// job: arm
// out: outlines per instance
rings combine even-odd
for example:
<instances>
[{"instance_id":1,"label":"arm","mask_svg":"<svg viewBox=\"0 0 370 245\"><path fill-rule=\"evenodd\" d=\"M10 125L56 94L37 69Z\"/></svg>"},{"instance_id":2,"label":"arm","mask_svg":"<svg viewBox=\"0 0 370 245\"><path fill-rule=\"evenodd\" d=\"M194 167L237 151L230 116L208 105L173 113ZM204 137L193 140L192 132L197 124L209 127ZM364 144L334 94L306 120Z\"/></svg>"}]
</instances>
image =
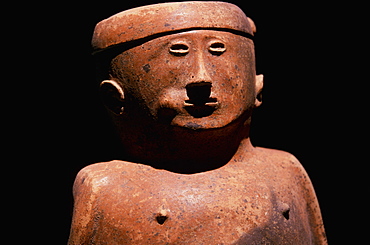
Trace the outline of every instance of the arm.
<instances>
[{"instance_id":1,"label":"arm","mask_svg":"<svg viewBox=\"0 0 370 245\"><path fill-rule=\"evenodd\" d=\"M94 181L93 174L90 173L94 170L92 166L87 166L79 172L75 180L73 188L74 204L74 208L69 240L67 245L77 245L88 244L89 236L89 232L92 228L93 210L95 198L96 196L93 185Z\"/></svg>"},{"instance_id":2,"label":"arm","mask_svg":"<svg viewBox=\"0 0 370 245\"><path fill-rule=\"evenodd\" d=\"M307 204L307 211L312 234L313 236L313 244L323 245L328 244L326 236L323 222L319 205L314 188L310 179L307 173L299 161L291 154L291 162L293 162L296 175L299 178L295 178L300 182L296 184L301 186L303 194Z\"/></svg>"}]
</instances>

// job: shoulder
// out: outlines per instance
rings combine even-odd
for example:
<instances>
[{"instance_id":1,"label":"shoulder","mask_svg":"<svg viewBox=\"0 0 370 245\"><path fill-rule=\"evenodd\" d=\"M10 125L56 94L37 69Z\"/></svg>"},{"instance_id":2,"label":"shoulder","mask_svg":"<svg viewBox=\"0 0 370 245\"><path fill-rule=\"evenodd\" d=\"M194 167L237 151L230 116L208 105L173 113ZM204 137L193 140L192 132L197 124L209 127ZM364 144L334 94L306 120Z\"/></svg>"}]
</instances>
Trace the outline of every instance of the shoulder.
<instances>
[{"instance_id":1,"label":"shoulder","mask_svg":"<svg viewBox=\"0 0 370 245\"><path fill-rule=\"evenodd\" d=\"M118 169L127 167L130 163L122 161L111 161L107 162L102 162L89 165L81 169L77 175L76 179L81 179L85 180L87 178L98 178L107 174L108 173Z\"/></svg>"},{"instance_id":2,"label":"shoulder","mask_svg":"<svg viewBox=\"0 0 370 245\"><path fill-rule=\"evenodd\" d=\"M279 159L286 160L298 161L293 154L290 153L285 151L274 149L267 148L261 147L255 147L255 151L258 155L267 157L267 158L271 157Z\"/></svg>"},{"instance_id":3,"label":"shoulder","mask_svg":"<svg viewBox=\"0 0 370 245\"><path fill-rule=\"evenodd\" d=\"M299 178L308 179L308 176L304 168L297 158L292 154L288 152L280 150L264 148L260 147L256 147L255 152L257 159L262 162L269 168L273 168L275 173L279 173L283 174L287 178L292 178L296 179Z\"/></svg>"},{"instance_id":4,"label":"shoulder","mask_svg":"<svg viewBox=\"0 0 370 245\"><path fill-rule=\"evenodd\" d=\"M263 161L272 163L275 165L281 165L302 166L297 158L292 154L288 152L280 150L266 148L260 147L256 147L254 151L255 155L260 159Z\"/></svg>"},{"instance_id":5,"label":"shoulder","mask_svg":"<svg viewBox=\"0 0 370 245\"><path fill-rule=\"evenodd\" d=\"M327 244L322 218L316 195L311 181L307 173L302 165L295 156L290 153L283 151L258 147L255 150L256 157L263 164L265 169L270 167L270 178L276 180L275 185L279 183L280 190L287 190L284 195L290 192L290 197L294 198L297 202L301 204L301 213L307 212L309 219L311 229L314 235L315 244ZM283 195L281 199L286 198Z\"/></svg>"},{"instance_id":6,"label":"shoulder","mask_svg":"<svg viewBox=\"0 0 370 245\"><path fill-rule=\"evenodd\" d=\"M73 188L73 192L75 196L84 191L94 192L95 193L99 191L102 187L107 186L119 178L124 178L125 175L130 175L134 174L142 169L148 167L143 165L124 161L114 160L115 161L104 162L92 164L87 166L80 170L76 177Z\"/></svg>"},{"instance_id":7,"label":"shoulder","mask_svg":"<svg viewBox=\"0 0 370 245\"><path fill-rule=\"evenodd\" d=\"M292 154L284 151L264 148L259 148L255 148L257 156L257 158L262 163L265 170L270 173L269 177L272 179L279 180L279 183L283 186L291 188L298 188L307 198L311 200L316 199L316 197L312 183L306 171L302 165L296 157Z\"/></svg>"}]
</instances>

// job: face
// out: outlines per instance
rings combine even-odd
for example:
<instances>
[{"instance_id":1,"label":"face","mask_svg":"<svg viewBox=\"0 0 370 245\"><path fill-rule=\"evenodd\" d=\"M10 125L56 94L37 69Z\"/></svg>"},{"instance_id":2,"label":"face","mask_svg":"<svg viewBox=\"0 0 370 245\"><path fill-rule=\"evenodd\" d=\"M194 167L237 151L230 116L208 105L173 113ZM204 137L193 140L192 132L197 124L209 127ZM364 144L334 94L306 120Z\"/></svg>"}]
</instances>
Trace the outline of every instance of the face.
<instances>
[{"instance_id":1,"label":"face","mask_svg":"<svg viewBox=\"0 0 370 245\"><path fill-rule=\"evenodd\" d=\"M111 67L111 79L121 84L127 104L124 113L132 113L136 110L143 110L154 120L175 126L196 129L207 129L224 127L240 117L243 113L248 112L254 107L256 97L254 48L253 43L250 39L227 32L204 30L197 30L160 37L124 52L112 60Z\"/></svg>"}]
</instances>

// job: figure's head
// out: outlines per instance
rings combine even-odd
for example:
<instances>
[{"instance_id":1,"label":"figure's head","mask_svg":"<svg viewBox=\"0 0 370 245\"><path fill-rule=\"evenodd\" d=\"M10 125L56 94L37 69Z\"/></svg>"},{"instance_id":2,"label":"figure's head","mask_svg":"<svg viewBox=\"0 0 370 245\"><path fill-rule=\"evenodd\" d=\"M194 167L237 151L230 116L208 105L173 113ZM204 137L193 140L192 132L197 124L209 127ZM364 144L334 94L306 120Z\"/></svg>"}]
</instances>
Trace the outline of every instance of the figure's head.
<instances>
[{"instance_id":1,"label":"figure's head","mask_svg":"<svg viewBox=\"0 0 370 245\"><path fill-rule=\"evenodd\" d=\"M127 125L127 121L134 121L138 124L149 122L179 129L206 130L225 128L241 117L240 124L245 124L250 117L252 109L261 103L259 96L262 89L262 75L256 76L253 37L255 30L254 23L237 6L222 2L179 2L150 5L121 12L97 24L92 41L95 55L102 68L101 90L106 107L111 111L116 124ZM122 126L121 129L132 130L132 127Z\"/></svg>"},{"instance_id":2,"label":"figure's head","mask_svg":"<svg viewBox=\"0 0 370 245\"><path fill-rule=\"evenodd\" d=\"M101 85L107 107L115 114L123 114L142 109L149 116L156 120L169 123L174 126L184 127L196 129L206 129L223 127L234 121L245 112L260 104L257 97L262 88L262 77L256 79L254 49L252 38L255 28L254 23L235 5L221 2L182 2L151 5L125 11L111 17L99 23L96 28L93 39L93 47L99 53L122 49L115 57L109 56L108 75ZM118 106L120 101L125 102Z\"/></svg>"}]
</instances>

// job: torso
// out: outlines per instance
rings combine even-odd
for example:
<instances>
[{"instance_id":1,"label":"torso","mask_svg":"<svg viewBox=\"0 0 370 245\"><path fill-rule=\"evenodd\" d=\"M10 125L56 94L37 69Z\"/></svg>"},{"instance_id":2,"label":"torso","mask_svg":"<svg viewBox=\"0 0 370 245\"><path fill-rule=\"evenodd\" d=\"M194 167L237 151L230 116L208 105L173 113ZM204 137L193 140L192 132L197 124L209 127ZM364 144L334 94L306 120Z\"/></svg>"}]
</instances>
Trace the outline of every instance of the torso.
<instances>
[{"instance_id":1,"label":"torso","mask_svg":"<svg viewBox=\"0 0 370 245\"><path fill-rule=\"evenodd\" d=\"M116 161L93 165L85 170L85 176L76 181L86 182L86 178L91 185L87 190L91 202L89 220L86 224L88 231L84 239L94 245L93 241L111 241L107 244L202 244L249 244L298 244L309 244L313 241L306 207L307 203L306 196L298 183L305 173L299 172L293 159L284 153L263 149L256 149L252 157L243 162L231 162L219 169L202 173L187 175L174 173L163 170L158 170L145 165Z\"/></svg>"}]
</instances>

